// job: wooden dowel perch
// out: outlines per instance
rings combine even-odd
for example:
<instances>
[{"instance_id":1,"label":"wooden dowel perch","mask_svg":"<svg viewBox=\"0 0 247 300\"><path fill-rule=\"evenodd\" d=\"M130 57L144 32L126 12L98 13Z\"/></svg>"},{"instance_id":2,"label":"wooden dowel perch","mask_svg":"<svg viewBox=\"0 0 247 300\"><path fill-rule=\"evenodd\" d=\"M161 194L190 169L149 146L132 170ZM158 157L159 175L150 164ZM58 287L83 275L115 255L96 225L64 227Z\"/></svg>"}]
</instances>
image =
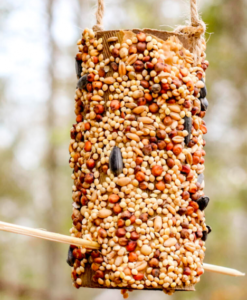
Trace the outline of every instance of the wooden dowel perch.
<instances>
[{"instance_id":1,"label":"wooden dowel perch","mask_svg":"<svg viewBox=\"0 0 247 300\"><path fill-rule=\"evenodd\" d=\"M54 233L39 229L35 229L21 226L3 222L0 222L0 230L19 234L43 239L52 241L57 242L79 246L89 249L99 249L100 245L96 242L86 240L60 234Z\"/></svg>"},{"instance_id":2,"label":"wooden dowel perch","mask_svg":"<svg viewBox=\"0 0 247 300\"><path fill-rule=\"evenodd\" d=\"M79 246L89 249L99 249L100 245L96 242L78 238L68 236L60 234L54 233L39 229L34 229L17 225L12 224L3 222L0 222L0 230L19 234L43 239L52 241ZM233 276L245 276L245 274L237 270L229 268L214 265L203 263L204 270L221 274Z\"/></svg>"}]
</instances>

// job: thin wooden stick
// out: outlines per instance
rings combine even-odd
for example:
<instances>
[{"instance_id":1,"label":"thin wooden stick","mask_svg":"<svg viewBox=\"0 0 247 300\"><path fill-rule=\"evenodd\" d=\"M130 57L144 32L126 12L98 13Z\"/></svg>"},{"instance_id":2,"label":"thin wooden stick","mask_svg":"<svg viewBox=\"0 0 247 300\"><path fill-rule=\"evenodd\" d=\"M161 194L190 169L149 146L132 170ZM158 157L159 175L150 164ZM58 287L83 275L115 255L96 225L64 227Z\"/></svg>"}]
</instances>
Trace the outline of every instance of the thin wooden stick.
<instances>
[{"instance_id":1,"label":"thin wooden stick","mask_svg":"<svg viewBox=\"0 0 247 300\"><path fill-rule=\"evenodd\" d=\"M83 239L68 236L60 234L50 232L39 229L34 229L17 225L12 224L3 222L0 222L0 230L15 233L43 239L52 241L84 247L90 249L99 249L100 245L96 242L90 241Z\"/></svg>"},{"instance_id":2,"label":"thin wooden stick","mask_svg":"<svg viewBox=\"0 0 247 300\"><path fill-rule=\"evenodd\" d=\"M54 233L39 229L34 229L4 222L0 222L0 230L29 236L57 242L74 245L83 247L89 249L99 249L100 245L96 242L78 238L68 236L60 234ZM245 276L245 274L237 270L228 268L209 264L203 263L204 270L221 274L233 276Z\"/></svg>"},{"instance_id":3,"label":"thin wooden stick","mask_svg":"<svg viewBox=\"0 0 247 300\"><path fill-rule=\"evenodd\" d=\"M209 264L203 263L203 268L208 271L222 274L226 275L235 276L245 276L245 273L243 273L235 269L223 267L222 266L218 266Z\"/></svg>"}]
</instances>

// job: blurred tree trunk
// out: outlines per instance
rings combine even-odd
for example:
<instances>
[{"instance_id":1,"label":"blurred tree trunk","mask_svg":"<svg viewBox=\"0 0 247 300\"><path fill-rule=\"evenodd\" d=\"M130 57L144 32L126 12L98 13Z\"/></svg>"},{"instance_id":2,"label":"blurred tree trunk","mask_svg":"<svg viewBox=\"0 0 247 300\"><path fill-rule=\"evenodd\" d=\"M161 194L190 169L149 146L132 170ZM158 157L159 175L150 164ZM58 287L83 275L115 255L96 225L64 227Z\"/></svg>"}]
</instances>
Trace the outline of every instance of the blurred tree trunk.
<instances>
[{"instance_id":1,"label":"blurred tree trunk","mask_svg":"<svg viewBox=\"0 0 247 300\"><path fill-rule=\"evenodd\" d=\"M56 188L57 183L56 176L58 167L56 157L55 145L52 138L53 132L55 129L56 112L55 107L56 79L55 70L55 63L58 52L58 49L52 34L52 27L54 19L54 6L55 0L47 0L47 37L49 58L48 63L49 63L47 72L48 76L47 80L50 84L50 96L47 103L47 114L46 125L48 142L45 163L47 175L47 179L49 198L50 203L47 207L46 217L44 216L46 224L50 231L55 232L59 232L59 219L59 212L58 205L59 207L58 194ZM58 243L48 243L46 245L46 264L47 262L46 271L47 289L52 293L52 291L58 290L59 282L59 274L55 274L59 270L58 261L59 254ZM48 298L45 300L49 300L52 298Z\"/></svg>"}]
</instances>

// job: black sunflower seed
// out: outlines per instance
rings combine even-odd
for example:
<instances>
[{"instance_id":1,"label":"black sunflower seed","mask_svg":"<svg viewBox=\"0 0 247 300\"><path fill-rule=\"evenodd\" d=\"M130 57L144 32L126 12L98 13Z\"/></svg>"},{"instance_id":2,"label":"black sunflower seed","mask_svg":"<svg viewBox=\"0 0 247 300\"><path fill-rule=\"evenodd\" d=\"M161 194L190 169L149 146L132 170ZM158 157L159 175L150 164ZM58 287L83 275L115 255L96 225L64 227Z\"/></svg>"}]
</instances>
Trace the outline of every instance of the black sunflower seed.
<instances>
[{"instance_id":1,"label":"black sunflower seed","mask_svg":"<svg viewBox=\"0 0 247 300\"><path fill-rule=\"evenodd\" d=\"M207 239L208 233L209 235L212 230L211 227L207 225L206 228L207 226L207 230L205 230L203 231L203 235L201 239L203 240L201 241L206 241Z\"/></svg>"},{"instance_id":2,"label":"black sunflower seed","mask_svg":"<svg viewBox=\"0 0 247 300\"><path fill-rule=\"evenodd\" d=\"M200 99L205 98L206 98L207 94L206 84L205 86L204 84L204 87L200 89ZM203 78L202 81L204 82Z\"/></svg>"},{"instance_id":3,"label":"black sunflower seed","mask_svg":"<svg viewBox=\"0 0 247 300\"><path fill-rule=\"evenodd\" d=\"M77 88L82 89L86 89L86 86L88 82L87 80L88 76L88 74L86 74L82 76L79 80L77 84Z\"/></svg>"},{"instance_id":4,"label":"black sunflower seed","mask_svg":"<svg viewBox=\"0 0 247 300\"><path fill-rule=\"evenodd\" d=\"M75 67L76 73L78 80L81 76L82 68L81 64L83 62L81 60L77 60L75 57Z\"/></svg>"},{"instance_id":5,"label":"black sunflower seed","mask_svg":"<svg viewBox=\"0 0 247 300\"><path fill-rule=\"evenodd\" d=\"M109 165L110 169L115 176L119 175L122 172L123 168L123 161L121 151L117 146L114 146L114 147L111 152L109 159Z\"/></svg>"},{"instance_id":6,"label":"black sunflower seed","mask_svg":"<svg viewBox=\"0 0 247 300\"><path fill-rule=\"evenodd\" d=\"M188 145L190 140L191 133L192 127L192 119L189 117L185 116L184 121L185 121L184 124L184 130L188 131L188 135L186 136L184 140L185 140L185 144Z\"/></svg>"},{"instance_id":7,"label":"black sunflower seed","mask_svg":"<svg viewBox=\"0 0 247 300\"><path fill-rule=\"evenodd\" d=\"M210 198L205 196L200 198L197 200L198 206L199 204L199 209L202 211L206 208L208 204L210 199L208 199Z\"/></svg>"},{"instance_id":8,"label":"black sunflower seed","mask_svg":"<svg viewBox=\"0 0 247 300\"><path fill-rule=\"evenodd\" d=\"M206 241L207 239L208 232L206 230L202 232L203 235L201 239L202 241Z\"/></svg>"},{"instance_id":9,"label":"black sunflower seed","mask_svg":"<svg viewBox=\"0 0 247 300\"><path fill-rule=\"evenodd\" d=\"M72 267L74 264L75 258L74 260L73 253L73 249L70 247L69 246L67 261L68 265Z\"/></svg>"},{"instance_id":10,"label":"black sunflower seed","mask_svg":"<svg viewBox=\"0 0 247 300\"><path fill-rule=\"evenodd\" d=\"M209 103L208 105L208 100L206 98L202 98L200 99L201 105L201 111L206 111L208 107Z\"/></svg>"},{"instance_id":11,"label":"black sunflower seed","mask_svg":"<svg viewBox=\"0 0 247 300\"><path fill-rule=\"evenodd\" d=\"M208 234L210 234L212 232L212 228L208 225L206 225L206 226L208 230Z\"/></svg>"}]
</instances>

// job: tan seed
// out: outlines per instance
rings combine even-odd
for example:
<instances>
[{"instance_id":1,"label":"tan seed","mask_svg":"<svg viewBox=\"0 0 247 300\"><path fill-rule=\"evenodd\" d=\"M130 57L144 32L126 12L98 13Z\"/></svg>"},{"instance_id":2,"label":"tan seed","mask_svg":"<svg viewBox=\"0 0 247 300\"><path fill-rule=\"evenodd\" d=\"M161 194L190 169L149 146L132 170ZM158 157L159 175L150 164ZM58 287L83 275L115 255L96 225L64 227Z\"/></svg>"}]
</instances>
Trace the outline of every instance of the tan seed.
<instances>
[{"instance_id":1,"label":"tan seed","mask_svg":"<svg viewBox=\"0 0 247 300\"><path fill-rule=\"evenodd\" d=\"M186 155L186 160L188 164L192 165L193 160L192 156L190 152L189 151Z\"/></svg>"},{"instance_id":2,"label":"tan seed","mask_svg":"<svg viewBox=\"0 0 247 300\"><path fill-rule=\"evenodd\" d=\"M185 249L189 251L194 252L195 250L195 245L192 243L186 243L184 246Z\"/></svg>"},{"instance_id":3,"label":"tan seed","mask_svg":"<svg viewBox=\"0 0 247 300\"><path fill-rule=\"evenodd\" d=\"M149 255L152 251L151 247L147 245L143 245L141 248L141 253L145 255Z\"/></svg>"},{"instance_id":4,"label":"tan seed","mask_svg":"<svg viewBox=\"0 0 247 300\"><path fill-rule=\"evenodd\" d=\"M178 113L180 113L181 109L180 109L179 105L173 104L175 105L169 105L168 107L170 110L171 111Z\"/></svg>"},{"instance_id":5,"label":"tan seed","mask_svg":"<svg viewBox=\"0 0 247 300\"><path fill-rule=\"evenodd\" d=\"M129 184L131 182L131 178L127 177L121 177L123 178L119 178L116 183L121 186L125 186Z\"/></svg>"},{"instance_id":6,"label":"tan seed","mask_svg":"<svg viewBox=\"0 0 247 300\"><path fill-rule=\"evenodd\" d=\"M142 157L144 156L141 150L140 149L135 147L133 150L137 153L136 154Z\"/></svg>"},{"instance_id":7,"label":"tan seed","mask_svg":"<svg viewBox=\"0 0 247 300\"><path fill-rule=\"evenodd\" d=\"M128 54L128 49L124 48L121 48L119 52L120 57L123 58L127 56Z\"/></svg>"},{"instance_id":8,"label":"tan seed","mask_svg":"<svg viewBox=\"0 0 247 300\"><path fill-rule=\"evenodd\" d=\"M146 110L146 106L140 106L136 107L134 110L133 108L133 113L138 114L140 114Z\"/></svg>"},{"instance_id":9,"label":"tan seed","mask_svg":"<svg viewBox=\"0 0 247 300\"><path fill-rule=\"evenodd\" d=\"M138 55L136 54L132 54L134 55L129 56L127 60L126 59L126 64L129 65L130 65L134 64L138 57Z\"/></svg>"},{"instance_id":10,"label":"tan seed","mask_svg":"<svg viewBox=\"0 0 247 300\"><path fill-rule=\"evenodd\" d=\"M137 106L137 104L133 103L127 103L126 102L125 107L127 107L131 109L138 107Z\"/></svg>"},{"instance_id":11,"label":"tan seed","mask_svg":"<svg viewBox=\"0 0 247 300\"><path fill-rule=\"evenodd\" d=\"M171 112L170 115L170 117L176 120L177 121L179 121L181 118L180 114L173 112Z\"/></svg>"},{"instance_id":12,"label":"tan seed","mask_svg":"<svg viewBox=\"0 0 247 300\"><path fill-rule=\"evenodd\" d=\"M171 205L167 205L167 208L174 216L176 213L175 207L174 209Z\"/></svg>"},{"instance_id":13,"label":"tan seed","mask_svg":"<svg viewBox=\"0 0 247 300\"><path fill-rule=\"evenodd\" d=\"M132 140L135 140L137 142L141 141L140 140L139 136L135 134L131 133L128 133L126 134L127 138L128 138Z\"/></svg>"},{"instance_id":14,"label":"tan seed","mask_svg":"<svg viewBox=\"0 0 247 300\"><path fill-rule=\"evenodd\" d=\"M139 117L138 120L138 122L142 122L144 124L151 124L155 121L154 120L148 117Z\"/></svg>"},{"instance_id":15,"label":"tan seed","mask_svg":"<svg viewBox=\"0 0 247 300\"><path fill-rule=\"evenodd\" d=\"M107 77L106 79L105 77L104 83L110 85L114 83L115 81L116 80L112 77Z\"/></svg>"},{"instance_id":16,"label":"tan seed","mask_svg":"<svg viewBox=\"0 0 247 300\"><path fill-rule=\"evenodd\" d=\"M118 37L113 37L115 36L109 38L108 37L107 42L114 42L118 41Z\"/></svg>"},{"instance_id":17,"label":"tan seed","mask_svg":"<svg viewBox=\"0 0 247 300\"><path fill-rule=\"evenodd\" d=\"M146 269L147 265L147 262L145 261L141 261L143 262L138 262L135 267L136 270L139 271L144 271L142 270Z\"/></svg>"},{"instance_id":18,"label":"tan seed","mask_svg":"<svg viewBox=\"0 0 247 300\"><path fill-rule=\"evenodd\" d=\"M154 226L155 232L159 232L161 230L162 226L162 218L160 216L156 216L155 220L154 221Z\"/></svg>"},{"instance_id":19,"label":"tan seed","mask_svg":"<svg viewBox=\"0 0 247 300\"><path fill-rule=\"evenodd\" d=\"M163 71L158 75L159 79L163 79L171 76L171 74L166 72L163 72Z\"/></svg>"},{"instance_id":20,"label":"tan seed","mask_svg":"<svg viewBox=\"0 0 247 300\"><path fill-rule=\"evenodd\" d=\"M145 123L144 128L151 130L155 130L155 127L151 125L146 124Z\"/></svg>"},{"instance_id":21,"label":"tan seed","mask_svg":"<svg viewBox=\"0 0 247 300\"><path fill-rule=\"evenodd\" d=\"M202 88L205 86L204 82L201 80L200 80L196 83L196 87L201 89Z\"/></svg>"},{"instance_id":22,"label":"tan seed","mask_svg":"<svg viewBox=\"0 0 247 300\"><path fill-rule=\"evenodd\" d=\"M119 64L119 75L122 76L126 75L126 70L125 63L121 61Z\"/></svg>"},{"instance_id":23,"label":"tan seed","mask_svg":"<svg viewBox=\"0 0 247 300\"><path fill-rule=\"evenodd\" d=\"M101 101L104 99L102 97L98 95L93 95L95 96L92 96L91 100L94 101Z\"/></svg>"},{"instance_id":24,"label":"tan seed","mask_svg":"<svg viewBox=\"0 0 247 300\"><path fill-rule=\"evenodd\" d=\"M172 141L175 143L182 143L184 141L184 137L182 136L176 136L172 138Z\"/></svg>"},{"instance_id":25,"label":"tan seed","mask_svg":"<svg viewBox=\"0 0 247 300\"><path fill-rule=\"evenodd\" d=\"M98 213L98 217L101 218L105 218L111 215L112 215L112 211L108 209L102 208L104 209L101 209Z\"/></svg>"},{"instance_id":26,"label":"tan seed","mask_svg":"<svg viewBox=\"0 0 247 300\"><path fill-rule=\"evenodd\" d=\"M136 99L141 98L143 95L143 91L139 90L137 90L133 92L133 98Z\"/></svg>"},{"instance_id":27,"label":"tan seed","mask_svg":"<svg viewBox=\"0 0 247 300\"><path fill-rule=\"evenodd\" d=\"M177 243L177 239L175 238L170 238L164 242L164 247L172 247L173 246Z\"/></svg>"},{"instance_id":28,"label":"tan seed","mask_svg":"<svg viewBox=\"0 0 247 300\"><path fill-rule=\"evenodd\" d=\"M187 75L189 74L188 69L184 68L183 67L180 71L183 77L189 76Z\"/></svg>"},{"instance_id":29,"label":"tan seed","mask_svg":"<svg viewBox=\"0 0 247 300\"><path fill-rule=\"evenodd\" d=\"M120 266L121 265L123 261L123 257L122 256L118 256L115 260L115 264L116 266Z\"/></svg>"},{"instance_id":30,"label":"tan seed","mask_svg":"<svg viewBox=\"0 0 247 300\"><path fill-rule=\"evenodd\" d=\"M99 54L100 53L96 50L95 49L91 50L89 54L92 56L98 56Z\"/></svg>"}]
</instances>

